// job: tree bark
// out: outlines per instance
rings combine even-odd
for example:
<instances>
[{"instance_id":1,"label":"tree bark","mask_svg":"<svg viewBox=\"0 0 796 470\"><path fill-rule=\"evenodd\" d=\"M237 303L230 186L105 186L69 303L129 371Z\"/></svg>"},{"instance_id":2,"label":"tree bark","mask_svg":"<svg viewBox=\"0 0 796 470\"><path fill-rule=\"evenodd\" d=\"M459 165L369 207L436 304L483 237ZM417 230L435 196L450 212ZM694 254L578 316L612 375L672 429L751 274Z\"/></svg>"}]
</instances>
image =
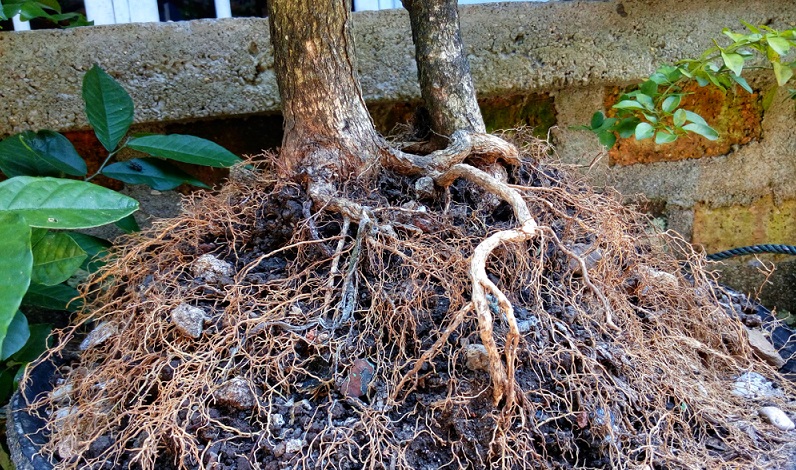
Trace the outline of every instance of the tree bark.
<instances>
[{"instance_id":1,"label":"tree bark","mask_svg":"<svg viewBox=\"0 0 796 470\"><path fill-rule=\"evenodd\" d=\"M284 135L280 156L280 176L292 178L301 173L311 181L343 182L358 174L378 157L384 145L373 124L364 102L356 72L353 40L350 27L351 0L270 0L268 4L276 74L280 93L284 120Z\"/></svg>"},{"instance_id":2,"label":"tree bark","mask_svg":"<svg viewBox=\"0 0 796 470\"><path fill-rule=\"evenodd\" d=\"M421 94L431 118L432 131L440 136L449 137L457 130L485 133L485 125L476 98L475 90L461 37L457 4L457 0L402 0L404 6L409 12L415 50Z\"/></svg>"}]
</instances>

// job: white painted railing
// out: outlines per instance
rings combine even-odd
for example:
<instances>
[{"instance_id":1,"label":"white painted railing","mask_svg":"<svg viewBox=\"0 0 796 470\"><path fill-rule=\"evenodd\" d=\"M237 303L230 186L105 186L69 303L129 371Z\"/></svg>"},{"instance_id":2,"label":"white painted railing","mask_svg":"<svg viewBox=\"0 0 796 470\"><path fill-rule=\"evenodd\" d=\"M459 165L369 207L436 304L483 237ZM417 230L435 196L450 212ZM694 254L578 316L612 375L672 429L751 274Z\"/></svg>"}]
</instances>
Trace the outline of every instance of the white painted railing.
<instances>
[{"instance_id":1,"label":"white painted railing","mask_svg":"<svg viewBox=\"0 0 796 470\"><path fill-rule=\"evenodd\" d=\"M93 21L95 25L142 22L157 22L161 21L158 7L157 0L84 0L87 19ZM402 8L401 0L354 0L354 11ZM230 0L214 0L216 18L227 18L232 16ZM459 0L459 4L491 3L501 1L530 1L545 2L550 0ZM30 30L30 22L22 22L17 15L13 19L14 31Z\"/></svg>"}]
</instances>

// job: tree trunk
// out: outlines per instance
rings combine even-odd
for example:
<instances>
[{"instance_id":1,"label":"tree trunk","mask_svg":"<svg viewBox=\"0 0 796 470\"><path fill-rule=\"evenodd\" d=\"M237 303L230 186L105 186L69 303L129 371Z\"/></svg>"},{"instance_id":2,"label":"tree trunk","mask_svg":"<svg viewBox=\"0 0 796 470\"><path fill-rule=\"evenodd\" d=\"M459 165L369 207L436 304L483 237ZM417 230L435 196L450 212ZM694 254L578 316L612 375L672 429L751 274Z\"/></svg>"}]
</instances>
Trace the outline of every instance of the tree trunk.
<instances>
[{"instance_id":1,"label":"tree trunk","mask_svg":"<svg viewBox=\"0 0 796 470\"><path fill-rule=\"evenodd\" d=\"M417 64L421 94L431 118L432 131L440 136L449 137L457 130L485 133L485 125L477 103L475 91L461 37L457 5L457 0L402 0L405 8L409 11Z\"/></svg>"},{"instance_id":2,"label":"tree trunk","mask_svg":"<svg viewBox=\"0 0 796 470\"><path fill-rule=\"evenodd\" d=\"M345 181L365 168L378 156L383 147L383 141L375 129L363 99L356 71L353 40L350 28L351 0L270 0L268 4L276 74L281 98L284 121L284 137L280 155L280 176L292 178L301 173L311 182L321 181L328 183Z\"/></svg>"}]
</instances>

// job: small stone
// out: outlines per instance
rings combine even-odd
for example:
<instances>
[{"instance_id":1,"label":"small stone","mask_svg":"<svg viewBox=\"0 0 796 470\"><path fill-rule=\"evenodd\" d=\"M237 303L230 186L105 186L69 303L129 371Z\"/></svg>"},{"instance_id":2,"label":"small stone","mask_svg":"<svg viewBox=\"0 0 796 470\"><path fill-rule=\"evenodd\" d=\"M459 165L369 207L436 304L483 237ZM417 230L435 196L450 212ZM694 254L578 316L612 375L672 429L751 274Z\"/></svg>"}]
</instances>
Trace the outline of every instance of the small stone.
<instances>
[{"instance_id":1,"label":"small stone","mask_svg":"<svg viewBox=\"0 0 796 470\"><path fill-rule=\"evenodd\" d=\"M414 188L417 198L422 199L430 199L434 197L435 191L434 182L432 178L427 176L422 177L417 179L414 184Z\"/></svg>"},{"instance_id":2,"label":"small stone","mask_svg":"<svg viewBox=\"0 0 796 470\"><path fill-rule=\"evenodd\" d=\"M213 395L216 401L223 405L241 410L248 410L253 408L256 403L256 398L252 392L252 388L249 382L244 377L235 377L222 384Z\"/></svg>"},{"instance_id":3,"label":"small stone","mask_svg":"<svg viewBox=\"0 0 796 470\"><path fill-rule=\"evenodd\" d=\"M467 368L474 371L478 370L489 371L489 361L486 348L481 344L470 344L465 347L465 363Z\"/></svg>"},{"instance_id":4,"label":"small stone","mask_svg":"<svg viewBox=\"0 0 796 470\"><path fill-rule=\"evenodd\" d=\"M270 415L270 419L271 425L275 430L279 430L280 429L284 426L285 422L284 416L278 413L274 413Z\"/></svg>"},{"instance_id":5,"label":"small stone","mask_svg":"<svg viewBox=\"0 0 796 470\"><path fill-rule=\"evenodd\" d=\"M358 398L366 394L368 390L369 385L373 378L374 372L374 366L368 361L364 359L356 359L353 363L348 375L341 385L339 390L346 396Z\"/></svg>"},{"instance_id":6,"label":"small stone","mask_svg":"<svg viewBox=\"0 0 796 470\"><path fill-rule=\"evenodd\" d=\"M732 393L737 396L749 399L762 399L781 396L783 391L774 387L773 383L760 374L755 372L746 372L736 379Z\"/></svg>"},{"instance_id":7,"label":"small stone","mask_svg":"<svg viewBox=\"0 0 796 470\"><path fill-rule=\"evenodd\" d=\"M593 245L589 244L582 244L578 243L570 247L570 250L578 256L583 258L587 271L590 271L596 267L598 262L603 258L602 250L598 248L593 248ZM582 274L582 268L580 262L575 259L570 259L569 262L570 269L576 274Z\"/></svg>"},{"instance_id":8,"label":"small stone","mask_svg":"<svg viewBox=\"0 0 796 470\"><path fill-rule=\"evenodd\" d=\"M185 335L196 339L202 335L204 322L209 319L201 308L195 307L185 303L182 303L171 312L172 321L180 332Z\"/></svg>"},{"instance_id":9,"label":"small stone","mask_svg":"<svg viewBox=\"0 0 796 470\"><path fill-rule=\"evenodd\" d=\"M192 271L195 277L201 279L210 284L221 283L229 283L233 272L233 266L225 261L220 260L215 256L211 254L204 254L195 260L192 267Z\"/></svg>"},{"instance_id":10,"label":"small stone","mask_svg":"<svg viewBox=\"0 0 796 470\"><path fill-rule=\"evenodd\" d=\"M760 408L760 414L766 421L783 431L788 431L793 430L796 426L792 420L779 408L772 406L768 406Z\"/></svg>"},{"instance_id":11,"label":"small stone","mask_svg":"<svg viewBox=\"0 0 796 470\"><path fill-rule=\"evenodd\" d=\"M304 439L288 439L285 443L285 454L294 454L300 451L304 446Z\"/></svg>"},{"instance_id":12,"label":"small stone","mask_svg":"<svg viewBox=\"0 0 796 470\"><path fill-rule=\"evenodd\" d=\"M118 328L116 324L111 322L101 322L91 331L81 343L79 347L80 351L84 351L101 344L109 338L118 333Z\"/></svg>"},{"instance_id":13,"label":"small stone","mask_svg":"<svg viewBox=\"0 0 796 470\"><path fill-rule=\"evenodd\" d=\"M782 358L776 349L766 337L761 330L746 328L749 343L756 355L770 365L771 365L778 369L785 365L786 361Z\"/></svg>"}]
</instances>

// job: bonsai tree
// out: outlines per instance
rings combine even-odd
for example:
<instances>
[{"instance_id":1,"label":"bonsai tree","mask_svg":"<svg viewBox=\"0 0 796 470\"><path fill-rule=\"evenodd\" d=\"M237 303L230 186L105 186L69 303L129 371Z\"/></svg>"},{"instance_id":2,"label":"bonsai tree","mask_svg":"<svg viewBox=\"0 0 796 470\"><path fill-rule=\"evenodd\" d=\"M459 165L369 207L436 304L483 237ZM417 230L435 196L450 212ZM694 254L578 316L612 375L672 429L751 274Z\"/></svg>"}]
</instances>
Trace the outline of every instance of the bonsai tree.
<instances>
[{"instance_id":1,"label":"bonsai tree","mask_svg":"<svg viewBox=\"0 0 796 470\"><path fill-rule=\"evenodd\" d=\"M750 355L740 324L729 316L743 314L712 285L699 257L676 239L648 233L617 201L596 194L558 169L539 162L549 150L545 143L519 137L516 144L486 133L461 40L456 0L407 0L422 92L432 138L398 148L377 133L365 106L357 77L349 1L273 0L268 2L276 75L282 100L285 134L278 155L265 155L263 175L240 167L220 193L189 201L186 216L158 223L146 236L122 248L83 294L88 300L78 326L64 332L54 356L89 323L93 328L81 345L80 357L65 370L62 384L40 402L51 438L45 450L63 468L215 468L219 466L275 468L527 468L532 466L689 467L778 463L791 453L767 453L779 440L759 421L728 422L727 417L748 414L748 404L731 393L733 379L750 368L762 371L792 396L794 387ZM667 250L680 251L691 271L687 276ZM793 402L769 396L776 405L792 410Z\"/></svg>"}]
</instances>

